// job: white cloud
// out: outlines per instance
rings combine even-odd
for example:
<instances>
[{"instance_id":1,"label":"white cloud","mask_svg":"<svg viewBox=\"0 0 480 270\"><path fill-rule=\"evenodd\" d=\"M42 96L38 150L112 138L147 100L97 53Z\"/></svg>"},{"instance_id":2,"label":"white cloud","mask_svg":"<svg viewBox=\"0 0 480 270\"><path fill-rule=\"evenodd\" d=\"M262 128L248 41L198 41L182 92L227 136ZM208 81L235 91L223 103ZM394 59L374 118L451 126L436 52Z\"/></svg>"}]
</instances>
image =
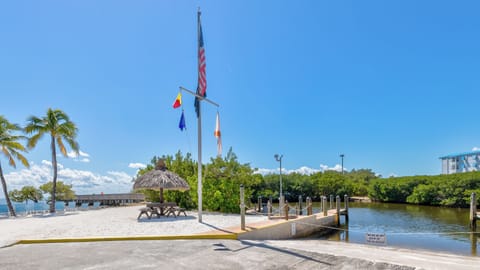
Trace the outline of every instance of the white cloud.
<instances>
[{"instance_id":1,"label":"white cloud","mask_svg":"<svg viewBox=\"0 0 480 270\"><path fill-rule=\"evenodd\" d=\"M303 166L297 169L289 170L285 168L282 168L282 174L287 174L296 173L306 175L310 175L315 173L320 172L320 170L311 168L306 166ZM279 168L273 169L260 168L255 171L255 173L256 173L264 175L273 174L279 174Z\"/></svg>"},{"instance_id":2,"label":"white cloud","mask_svg":"<svg viewBox=\"0 0 480 270\"><path fill-rule=\"evenodd\" d=\"M72 150L73 151L71 151L67 153L67 157L71 158L75 161L78 162L82 162L87 163L91 161L89 160L91 159L87 158L91 156L88 153L84 152L81 151L81 150L77 153Z\"/></svg>"},{"instance_id":3,"label":"white cloud","mask_svg":"<svg viewBox=\"0 0 480 270\"><path fill-rule=\"evenodd\" d=\"M76 194L90 194L103 192L106 193L122 193L129 192L132 188L133 184L132 182L133 176L124 172L110 171L105 174L99 174L89 171L65 168L59 163L58 172L58 180L71 185ZM9 190L20 189L24 186L28 185L37 187L48 182L52 181L53 174L52 169L51 162L44 160L42 160L41 164L36 164L32 162L30 168L15 171L5 175L5 177Z\"/></svg>"},{"instance_id":4,"label":"white cloud","mask_svg":"<svg viewBox=\"0 0 480 270\"><path fill-rule=\"evenodd\" d=\"M130 168L139 169L144 168L148 165L146 165L142 163L131 163L127 166Z\"/></svg>"},{"instance_id":5,"label":"white cloud","mask_svg":"<svg viewBox=\"0 0 480 270\"><path fill-rule=\"evenodd\" d=\"M91 156L87 153L83 152L80 150L79 150L78 154L74 151L73 150L69 152L68 151L67 156L70 158L85 157L89 157Z\"/></svg>"},{"instance_id":6,"label":"white cloud","mask_svg":"<svg viewBox=\"0 0 480 270\"><path fill-rule=\"evenodd\" d=\"M282 174L287 174L296 173L304 175L309 175L314 174L319 172L330 171L334 171L341 172L342 168L341 165L338 164L333 167L330 167L326 165L322 164L321 164L319 169L312 168L305 166L303 166L297 169L291 169L293 170L286 169L282 169ZM273 169L260 168L255 171L255 173L256 173L264 175L273 174L279 174L279 168ZM347 170L344 166L344 171L348 171Z\"/></svg>"},{"instance_id":7,"label":"white cloud","mask_svg":"<svg viewBox=\"0 0 480 270\"><path fill-rule=\"evenodd\" d=\"M473 146L472 151L480 151L480 148L478 147L474 147Z\"/></svg>"},{"instance_id":8,"label":"white cloud","mask_svg":"<svg viewBox=\"0 0 480 270\"><path fill-rule=\"evenodd\" d=\"M52 167L52 163L51 161L43 160L42 159L41 164L46 166L48 167ZM65 167L60 163L57 162L57 168L60 169ZM30 164L34 164L33 162Z\"/></svg>"},{"instance_id":9,"label":"white cloud","mask_svg":"<svg viewBox=\"0 0 480 270\"><path fill-rule=\"evenodd\" d=\"M280 171L277 169L270 169L261 168L257 169L253 172L255 173L263 175L274 174L276 174Z\"/></svg>"},{"instance_id":10,"label":"white cloud","mask_svg":"<svg viewBox=\"0 0 480 270\"><path fill-rule=\"evenodd\" d=\"M334 171L341 172L342 170L342 166L339 164L337 164L333 167L329 167L328 165L320 164L320 167L322 171ZM343 170L346 171L348 170L344 167Z\"/></svg>"},{"instance_id":11,"label":"white cloud","mask_svg":"<svg viewBox=\"0 0 480 270\"><path fill-rule=\"evenodd\" d=\"M315 169L305 166L303 166L297 169L291 170L287 170L287 174L296 173L304 175L309 175L320 172L320 170L319 169Z\"/></svg>"}]
</instances>

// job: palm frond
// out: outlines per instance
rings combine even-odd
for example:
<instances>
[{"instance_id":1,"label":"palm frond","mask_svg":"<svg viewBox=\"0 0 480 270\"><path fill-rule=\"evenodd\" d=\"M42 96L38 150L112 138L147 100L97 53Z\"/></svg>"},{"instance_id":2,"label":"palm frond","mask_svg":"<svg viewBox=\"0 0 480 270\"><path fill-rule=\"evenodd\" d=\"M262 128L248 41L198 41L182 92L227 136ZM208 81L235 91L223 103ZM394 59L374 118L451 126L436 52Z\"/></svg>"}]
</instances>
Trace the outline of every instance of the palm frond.
<instances>
[{"instance_id":1,"label":"palm frond","mask_svg":"<svg viewBox=\"0 0 480 270\"><path fill-rule=\"evenodd\" d=\"M17 159L21 161L24 166L28 168L30 167L30 164L29 164L27 159L20 153L14 150L11 150L11 152L12 156L13 156Z\"/></svg>"},{"instance_id":2,"label":"palm frond","mask_svg":"<svg viewBox=\"0 0 480 270\"><path fill-rule=\"evenodd\" d=\"M59 136L57 138L56 137L57 143L62 154L66 157L67 157L67 152L62 140L63 139Z\"/></svg>"},{"instance_id":3,"label":"palm frond","mask_svg":"<svg viewBox=\"0 0 480 270\"><path fill-rule=\"evenodd\" d=\"M72 149L74 151L78 154L79 152L79 147L80 149L78 142L76 142L73 138L67 137L69 138L65 137L64 138Z\"/></svg>"},{"instance_id":4,"label":"palm frond","mask_svg":"<svg viewBox=\"0 0 480 270\"><path fill-rule=\"evenodd\" d=\"M14 149L15 150L26 151L25 146L18 142L18 141L11 140L9 141L3 141L2 144L6 147L12 150Z\"/></svg>"},{"instance_id":5,"label":"palm frond","mask_svg":"<svg viewBox=\"0 0 480 270\"><path fill-rule=\"evenodd\" d=\"M16 165L14 160L9 150L4 146L2 146L2 151L9 161L9 165L10 165L15 168L16 168Z\"/></svg>"},{"instance_id":6,"label":"palm frond","mask_svg":"<svg viewBox=\"0 0 480 270\"><path fill-rule=\"evenodd\" d=\"M45 133L38 133L29 138L27 143L27 147L31 149L31 148L35 147L39 140L40 139L44 136Z\"/></svg>"}]
</instances>

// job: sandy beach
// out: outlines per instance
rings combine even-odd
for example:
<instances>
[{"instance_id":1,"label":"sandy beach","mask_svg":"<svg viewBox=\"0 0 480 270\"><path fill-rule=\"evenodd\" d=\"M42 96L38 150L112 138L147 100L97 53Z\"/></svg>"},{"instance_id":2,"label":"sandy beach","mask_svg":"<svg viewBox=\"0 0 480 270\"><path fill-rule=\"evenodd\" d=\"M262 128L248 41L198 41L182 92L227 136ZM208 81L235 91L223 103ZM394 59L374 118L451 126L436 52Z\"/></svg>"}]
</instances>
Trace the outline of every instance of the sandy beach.
<instances>
[{"instance_id":1,"label":"sandy beach","mask_svg":"<svg viewBox=\"0 0 480 270\"><path fill-rule=\"evenodd\" d=\"M197 213L193 211L187 211L187 216L181 215L176 218L174 216L148 219L144 216L137 220L140 206L126 206L83 211L79 210L65 213L61 212L53 216L49 214L43 215L32 215L24 217L0 219L0 226L2 233L0 237L0 247L12 244L20 240L29 239L70 238L95 237L140 236L163 235L187 235L203 233L239 226L241 221L239 215L233 215L214 213L202 213L203 222L199 223L197 219ZM246 217L246 224L268 220L264 216L250 215Z\"/></svg>"},{"instance_id":2,"label":"sandy beach","mask_svg":"<svg viewBox=\"0 0 480 270\"><path fill-rule=\"evenodd\" d=\"M203 223L198 223L196 211L187 211L187 216L154 218L150 219L143 217L137 221L140 206L129 206L92 210L68 212L55 215L37 215L14 218L6 218L0 219L0 246L5 247L13 244L20 240L30 239L75 238L98 237L155 236L166 236L187 235L228 231L240 225L240 216L214 213L203 213ZM261 245L266 245L280 249L290 249L337 257L332 260L345 265L358 261L383 262L398 265L410 266L422 269L472 269L471 267L480 265L480 258L423 251L372 246L327 241L311 240L291 240L287 241L263 241ZM246 224L259 223L267 221L267 217L250 215L246 217ZM19 247L15 246L10 248L1 249L0 253ZM114 245L108 242L99 245Z\"/></svg>"}]
</instances>

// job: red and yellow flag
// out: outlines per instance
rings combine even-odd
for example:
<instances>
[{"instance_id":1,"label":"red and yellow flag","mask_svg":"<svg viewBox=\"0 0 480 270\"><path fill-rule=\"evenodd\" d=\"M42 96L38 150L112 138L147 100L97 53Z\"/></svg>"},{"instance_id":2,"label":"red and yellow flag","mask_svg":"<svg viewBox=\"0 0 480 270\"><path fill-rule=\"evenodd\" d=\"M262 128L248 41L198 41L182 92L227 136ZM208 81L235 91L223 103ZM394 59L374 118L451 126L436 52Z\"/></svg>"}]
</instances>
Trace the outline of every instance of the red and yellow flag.
<instances>
[{"instance_id":1,"label":"red and yellow flag","mask_svg":"<svg viewBox=\"0 0 480 270\"><path fill-rule=\"evenodd\" d=\"M219 114L217 111L216 118L216 129L215 127L214 135L217 139L217 154L220 158L222 154L222 143L221 136L220 125L219 118Z\"/></svg>"},{"instance_id":2,"label":"red and yellow flag","mask_svg":"<svg viewBox=\"0 0 480 270\"><path fill-rule=\"evenodd\" d=\"M173 108L177 108L181 106L182 104L182 97L181 92L179 92L173 104Z\"/></svg>"}]
</instances>

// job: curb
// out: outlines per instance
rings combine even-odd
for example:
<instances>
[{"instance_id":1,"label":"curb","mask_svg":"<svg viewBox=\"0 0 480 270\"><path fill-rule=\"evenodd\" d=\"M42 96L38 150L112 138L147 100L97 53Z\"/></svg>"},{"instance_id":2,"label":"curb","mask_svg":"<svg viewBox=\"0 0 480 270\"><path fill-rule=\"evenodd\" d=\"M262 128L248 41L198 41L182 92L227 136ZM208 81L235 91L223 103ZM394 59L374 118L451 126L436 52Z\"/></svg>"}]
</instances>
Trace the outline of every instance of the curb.
<instances>
[{"instance_id":1,"label":"curb","mask_svg":"<svg viewBox=\"0 0 480 270\"><path fill-rule=\"evenodd\" d=\"M153 236L138 236L116 237L102 237L80 238L70 238L34 239L30 239L20 240L10 246L18 245L23 244L37 244L60 243L69 243L92 242L122 241L134 241L157 240L199 240L210 239L215 240L219 239L230 240L238 240L238 234L200 234L198 235L187 235Z\"/></svg>"}]
</instances>

